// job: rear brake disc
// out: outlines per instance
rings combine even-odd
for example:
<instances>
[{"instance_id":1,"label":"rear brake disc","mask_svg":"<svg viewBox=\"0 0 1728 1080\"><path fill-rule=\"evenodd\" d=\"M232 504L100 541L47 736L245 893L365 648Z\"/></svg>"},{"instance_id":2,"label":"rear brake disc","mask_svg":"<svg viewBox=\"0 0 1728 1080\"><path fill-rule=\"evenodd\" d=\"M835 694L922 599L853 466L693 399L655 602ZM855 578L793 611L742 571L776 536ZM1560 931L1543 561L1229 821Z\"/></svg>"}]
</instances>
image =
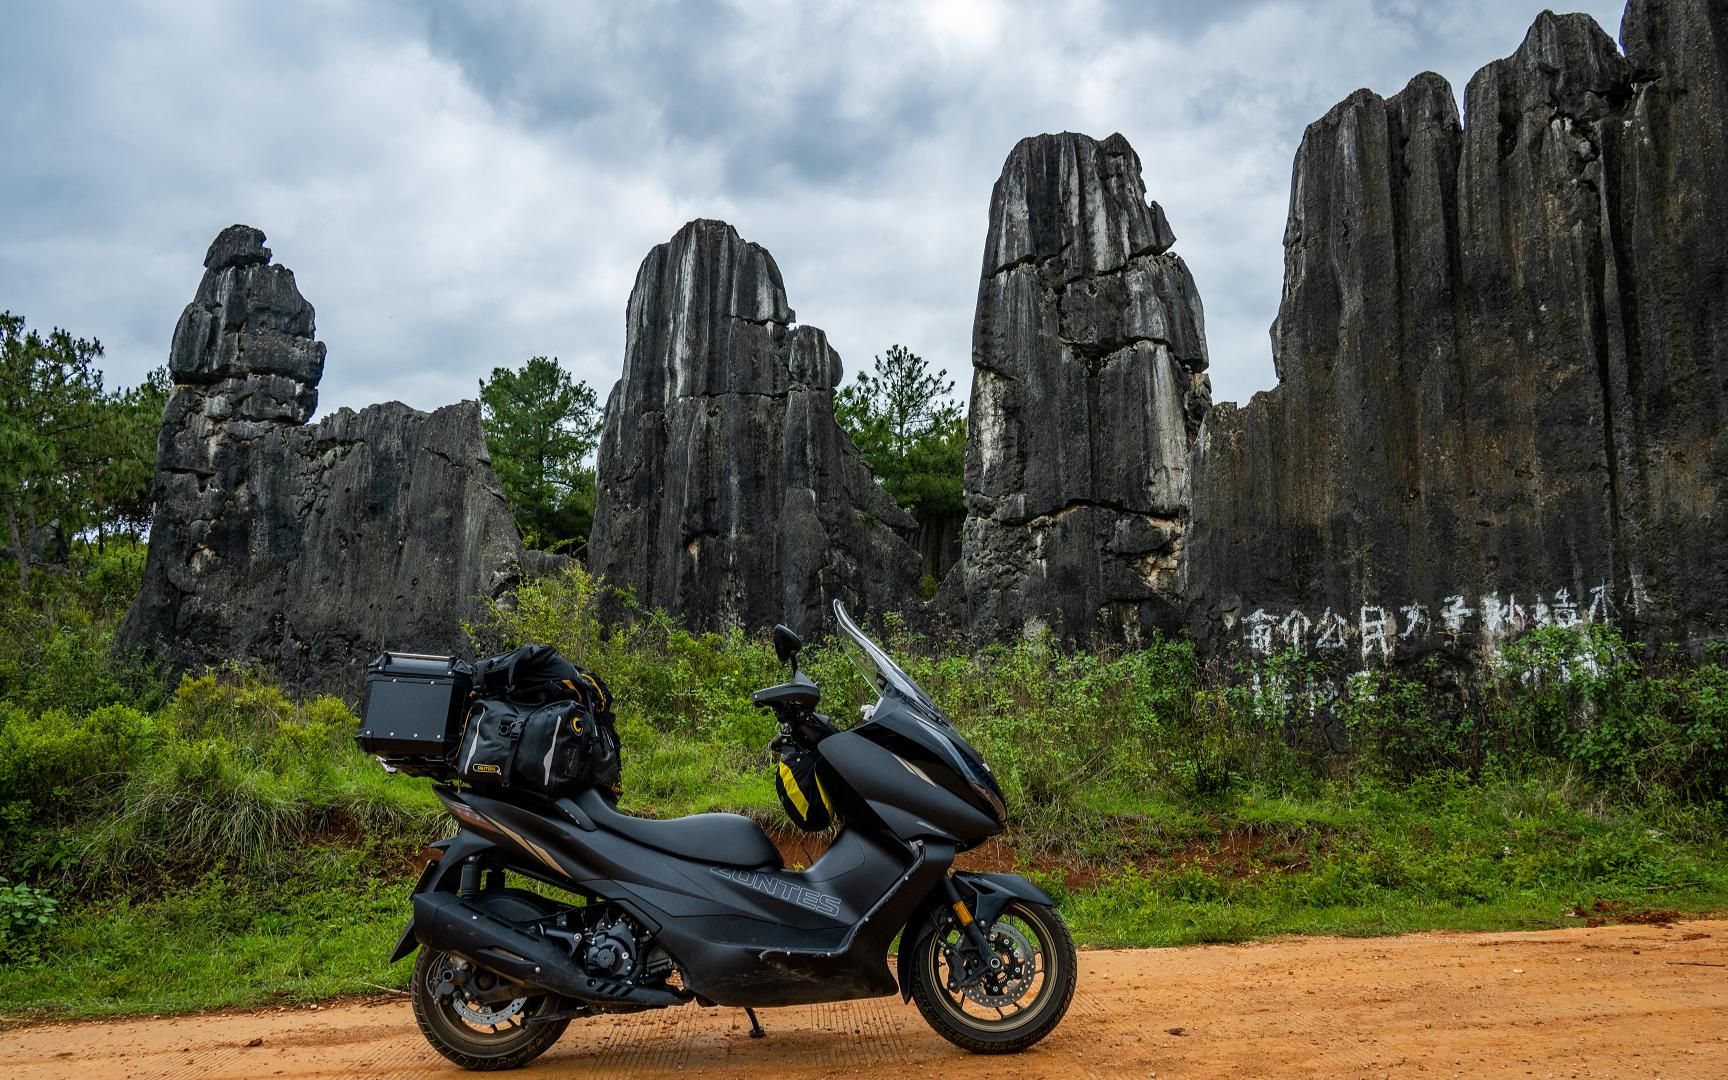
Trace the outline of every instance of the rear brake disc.
<instances>
[{"instance_id":1,"label":"rear brake disc","mask_svg":"<svg viewBox=\"0 0 1728 1080\"><path fill-rule=\"evenodd\" d=\"M468 1002L459 992L450 999L450 1004L459 1017L465 1022L478 1027L495 1027L505 1023L521 1013L527 1002L527 997L518 997L504 1004L497 1006L474 1005Z\"/></svg>"}]
</instances>

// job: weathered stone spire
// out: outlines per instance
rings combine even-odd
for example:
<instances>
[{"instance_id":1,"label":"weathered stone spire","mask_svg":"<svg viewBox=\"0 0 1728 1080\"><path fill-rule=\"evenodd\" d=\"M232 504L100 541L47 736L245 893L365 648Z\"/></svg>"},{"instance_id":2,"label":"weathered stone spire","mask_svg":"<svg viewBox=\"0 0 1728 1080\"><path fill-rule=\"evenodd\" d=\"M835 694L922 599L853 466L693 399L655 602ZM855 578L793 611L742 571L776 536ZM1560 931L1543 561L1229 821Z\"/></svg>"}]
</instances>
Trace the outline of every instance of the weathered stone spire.
<instances>
[{"instance_id":1,"label":"weathered stone spire","mask_svg":"<svg viewBox=\"0 0 1728 1080\"><path fill-rule=\"evenodd\" d=\"M958 574L969 629L980 638L1006 639L1043 624L1067 641L1134 640L1155 627L1172 628L1181 622L1175 577L1187 496L1187 445L1209 401L1206 347L1200 298L1159 205L1147 200L1139 158L1120 134L1101 141L1066 132L1021 140L1009 156L993 192L975 323L966 473L967 519Z\"/></svg>"},{"instance_id":2,"label":"weathered stone spire","mask_svg":"<svg viewBox=\"0 0 1728 1080\"><path fill-rule=\"evenodd\" d=\"M589 565L612 584L631 587L640 603L670 611L694 626L763 628L784 621L807 633L828 625L827 604L836 597L861 610L903 610L914 603L918 555L903 539L915 525L876 482L833 416L833 392L842 375L839 357L816 327L795 326L777 265L765 248L743 240L726 222L697 219L645 257L628 303L624 371L608 400L598 462L599 487Z\"/></svg>"},{"instance_id":3,"label":"weathered stone spire","mask_svg":"<svg viewBox=\"0 0 1728 1080\"><path fill-rule=\"evenodd\" d=\"M365 662L382 649L456 653L467 646L461 623L518 572L522 553L517 530L487 456L477 405L468 401L427 414L393 402L354 412L345 408L311 426L326 347L315 339L314 313L288 268L273 264L261 231L238 224L223 231L208 250L202 282L176 327L168 364L176 385L159 434L154 513L143 585L116 638L122 652L143 651L178 671L238 660L263 663L291 686L357 695Z\"/></svg>"},{"instance_id":4,"label":"weathered stone spire","mask_svg":"<svg viewBox=\"0 0 1728 1080\"><path fill-rule=\"evenodd\" d=\"M1720 526L1728 514L1728 146L1728 7L1703 0L1634 0L1625 15L1625 56L1588 16L1541 14L1514 55L1487 65L1469 83L1462 126L1448 85L1426 74L1389 99L1359 90L1308 129L1296 158L1287 233L1284 295L1273 336L1280 386L1243 407L1212 411L1193 456L1194 495L1185 574L1196 636L1252 655L1291 648L1365 667L1419 659L1439 649L1460 660L1494 651L1512 635L1534 626L1605 620L1654 641L1700 642L1721 634L1728 564L1720 555Z\"/></svg>"}]
</instances>

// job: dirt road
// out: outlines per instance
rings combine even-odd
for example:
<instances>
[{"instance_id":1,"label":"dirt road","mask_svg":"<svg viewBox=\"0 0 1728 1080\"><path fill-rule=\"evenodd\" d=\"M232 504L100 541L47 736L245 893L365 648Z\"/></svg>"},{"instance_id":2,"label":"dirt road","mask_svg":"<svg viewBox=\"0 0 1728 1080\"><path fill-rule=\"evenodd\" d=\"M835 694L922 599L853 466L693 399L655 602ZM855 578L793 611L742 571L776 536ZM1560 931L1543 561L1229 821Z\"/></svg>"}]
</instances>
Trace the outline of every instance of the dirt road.
<instances>
[{"instance_id":1,"label":"dirt road","mask_svg":"<svg viewBox=\"0 0 1728 1080\"><path fill-rule=\"evenodd\" d=\"M913 1007L893 1000L765 1011L766 1040L749 1041L741 1010L695 1008L578 1022L540 1062L516 1076L757 1077L1191 1077L1200 1076L1333 1077L1344 1075L1599 1077L1613 1076L1728 1077L1728 919L1663 926L1624 926L1513 934L1430 934L1378 939L1292 939L1248 945L1082 953L1080 991L1063 1026L1036 1050L1014 1059L977 1058L959 1052L930 1032ZM391 999L325 1008L27 1027L0 1032L0 1075L11 1080L126 1078L133 1080L460 1076L421 1041L406 1003Z\"/></svg>"}]
</instances>

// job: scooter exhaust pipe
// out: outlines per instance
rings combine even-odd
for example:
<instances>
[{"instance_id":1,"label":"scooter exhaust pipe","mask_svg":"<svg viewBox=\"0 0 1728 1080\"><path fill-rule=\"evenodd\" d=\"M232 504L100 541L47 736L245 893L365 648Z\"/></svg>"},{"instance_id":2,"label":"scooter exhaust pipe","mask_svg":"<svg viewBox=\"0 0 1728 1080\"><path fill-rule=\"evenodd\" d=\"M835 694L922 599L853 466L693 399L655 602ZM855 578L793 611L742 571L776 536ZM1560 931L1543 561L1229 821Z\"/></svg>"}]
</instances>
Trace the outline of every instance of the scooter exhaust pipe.
<instances>
[{"instance_id":1,"label":"scooter exhaust pipe","mask_svg":"<svg viewBox=\"0 0 1728 1080\"><path fill-rule=\"evenodd\" d=\"M662 1007L683 1004L685 999L669 991L642 987L586 973L561 944L522 932L451 892L423 892L413 896L415 938L426 948L460 955L506 978L540 990L550 991L572 1000L596 1006Z\"/></svg>"}]
</instances>

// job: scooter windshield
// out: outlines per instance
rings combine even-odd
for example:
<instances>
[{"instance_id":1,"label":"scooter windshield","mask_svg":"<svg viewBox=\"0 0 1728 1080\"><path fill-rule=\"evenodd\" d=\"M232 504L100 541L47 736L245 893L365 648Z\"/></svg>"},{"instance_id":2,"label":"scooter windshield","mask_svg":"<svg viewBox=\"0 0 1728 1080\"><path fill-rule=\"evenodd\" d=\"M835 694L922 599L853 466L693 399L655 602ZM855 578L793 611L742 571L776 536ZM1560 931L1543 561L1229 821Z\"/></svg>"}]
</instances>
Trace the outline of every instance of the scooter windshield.
<instances>
[{"instance_id":1,"label":"scooter windshield","mask_svg":"<svg viewBox=\"0 0 1728 1080\"><path fill-rule=\"evenodd\" d=\"M837 621L843 633L842 641L853 664L883 698L892 697L908 705L925 718L943 726L951 726L948 720L924 691L873 641L852 621L840 600L835 600L834 607Z\"/></svg>"}]
</instances>

